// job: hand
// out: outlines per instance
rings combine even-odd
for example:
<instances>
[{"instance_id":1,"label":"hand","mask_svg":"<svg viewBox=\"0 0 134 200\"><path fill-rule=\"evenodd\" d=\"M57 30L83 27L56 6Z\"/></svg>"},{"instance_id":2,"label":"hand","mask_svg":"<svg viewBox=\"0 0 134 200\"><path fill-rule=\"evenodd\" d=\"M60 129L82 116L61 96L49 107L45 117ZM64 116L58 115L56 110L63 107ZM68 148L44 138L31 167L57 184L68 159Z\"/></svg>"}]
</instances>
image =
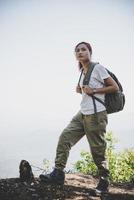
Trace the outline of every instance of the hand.
<instances>
[{"instance_id":1,"label":"hand","mask_svg":"<svg viewBox=\"0 0 134 200\"><path fill-rule=\"evenodd\" d=\"M87 85L83 85L82 89L84 93L86 93L88 95L92 95L93 93L93 89L91 88Z\"/></svg>"},{"instance_id":2,"label":"hand","mask_svg":"<svg viewBox=\"0 0 134 200\"><path fill-rule=\"evenodd\" d=\"M78 85L77 84L76 91L76 92L81 94L82 92L81 87Z\"/></svg>"}]
</instances>

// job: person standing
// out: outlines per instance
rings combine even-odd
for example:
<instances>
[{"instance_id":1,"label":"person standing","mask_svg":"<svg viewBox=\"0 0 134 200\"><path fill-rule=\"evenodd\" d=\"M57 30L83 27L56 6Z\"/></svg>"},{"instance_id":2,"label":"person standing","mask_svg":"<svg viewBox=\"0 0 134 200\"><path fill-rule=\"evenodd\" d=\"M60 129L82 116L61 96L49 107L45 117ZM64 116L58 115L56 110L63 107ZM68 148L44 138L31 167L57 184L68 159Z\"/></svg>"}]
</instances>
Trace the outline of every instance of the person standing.
<instances>
[{"instance_id":1,"label":"person standing","mask_svg":"<svg viewBox=\"0 0 134 200\"><path fill-rule=\"evenodd\" d=\"M99 182L96 188L96 192L100 193L108 191L109 181L109 169L108 169L105 155L106 149L105 132L106 134L106 126L108 122L106 109L104 105L96 101L97 114L96 112L95 114L93 101L92 98L92 94L99 98L103 101L105 101L105 94L118 91L119 90L118 86L114 80L110 76L105 68L101 65L99 63L95 65L91 75L90 80L88 85L84 85L83 82L84 78L91 66L92 62L92 48L90 44L86 42L81 42L76 45L75 50L75 55L77 60L79 64L79 68L82 73L80 81L76 88L76 92L82 94L82 100L80 106L80 110L72 119L66 128L64 129L59 138L56 153L55 163L55 167L53 171L49 174L41 174L40 177L41 180L47 183L51 183L64 184L65 176L64 169L66 165L69 155L71 149L85 134L88 141L93 159L98 169L99 177L100 177Z\"/></svg>"}]
</instances>

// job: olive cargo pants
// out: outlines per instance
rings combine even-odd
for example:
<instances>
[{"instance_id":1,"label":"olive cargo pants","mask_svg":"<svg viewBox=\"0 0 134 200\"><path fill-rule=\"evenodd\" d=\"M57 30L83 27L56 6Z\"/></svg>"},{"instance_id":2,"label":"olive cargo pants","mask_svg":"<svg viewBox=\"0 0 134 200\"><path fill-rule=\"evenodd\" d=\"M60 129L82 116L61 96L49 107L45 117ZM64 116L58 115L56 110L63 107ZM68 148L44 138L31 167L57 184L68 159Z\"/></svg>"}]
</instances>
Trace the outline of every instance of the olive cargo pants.
<instances>
[{"instance_id":1,"label":"olive cargo pants","mask_svg":"<svg viewBox=\"0 0 134 200\"><path fill-rule=\"evenodd\" d=\"M84 115L80 112L77 113L73 118L69 124L63 131L59 138L59 141L57 147L55 162L55 167L60 169L64 169L65 168L71 147L75 145L84 135L86 135L90 148L93 159L97 167L98 167L99 175L108 176L109 172L107 168L105 158L106 142L104 136L106 131L107 119L107 115L106 111L102 111L102 112L97 113L97 118L95 114L88 115Z\"/></svg>"}]
</instances>

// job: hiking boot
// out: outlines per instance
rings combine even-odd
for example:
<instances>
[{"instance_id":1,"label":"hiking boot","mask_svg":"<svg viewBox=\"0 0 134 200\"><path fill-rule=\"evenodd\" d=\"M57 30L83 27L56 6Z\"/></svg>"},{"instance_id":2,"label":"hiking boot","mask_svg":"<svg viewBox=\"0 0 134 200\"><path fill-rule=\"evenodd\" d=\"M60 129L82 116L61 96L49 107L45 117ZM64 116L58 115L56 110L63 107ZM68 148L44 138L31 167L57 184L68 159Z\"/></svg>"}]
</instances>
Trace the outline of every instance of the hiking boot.
<instances>
[{"instance_id":1,"label":"hiking boot","mask_svg":"<svg viewBox=\"0 0 134 200\"><path fill-rule=\"evenodd\" d=\"M100 180L96 188L95 187L95 192L97 196L102 196L100 195L108 192L109 182L108 178L104 177L100 177Z\"/></svg>"},{"instance_id":2,"label":"hiking boot","mask_svg":"<svg viewBox=\"0 0 134 200\"><path fill-rule=\"evenodd\" d=\"M47 175L42 174L39 176L41 181L45 183L52 184L64 184L65 176L65 174L62 170L58 169L55 168L50 174L45 174Z\"/></svg>"},{"instance_id":3,"label":"hiking boot","mask_svg":"<svg viewBox=\"0 0 134 200\"><path fill-rule=\"evenodd\" d=\"M20 179L22 182L30 182L34 181L34 176L32 170L32 168L28 161L24 160L21 160L19 167Z\"/></svg>"}]
</instances>

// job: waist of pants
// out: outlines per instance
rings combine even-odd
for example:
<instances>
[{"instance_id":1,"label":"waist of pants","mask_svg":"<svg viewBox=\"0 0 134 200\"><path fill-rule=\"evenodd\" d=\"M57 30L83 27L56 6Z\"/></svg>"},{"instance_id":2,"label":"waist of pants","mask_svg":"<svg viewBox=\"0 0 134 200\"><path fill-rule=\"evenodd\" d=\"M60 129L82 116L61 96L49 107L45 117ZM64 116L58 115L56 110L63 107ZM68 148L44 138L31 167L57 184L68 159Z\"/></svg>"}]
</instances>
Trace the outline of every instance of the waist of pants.
<instances>
[{"instance_id":1,"label":"waist of pants","mask_svg":"<svg viewBox=\"0 0 134 200\"><path fill-rule=\"evenodd\" d=\"M107 116L107 111L105 109L104 111L96 112L98 113L89 114L85 114L81 113L82 115L82 117L95 116L102 114L104 114L104 112Z\"/></svg>"}]
</instances>

